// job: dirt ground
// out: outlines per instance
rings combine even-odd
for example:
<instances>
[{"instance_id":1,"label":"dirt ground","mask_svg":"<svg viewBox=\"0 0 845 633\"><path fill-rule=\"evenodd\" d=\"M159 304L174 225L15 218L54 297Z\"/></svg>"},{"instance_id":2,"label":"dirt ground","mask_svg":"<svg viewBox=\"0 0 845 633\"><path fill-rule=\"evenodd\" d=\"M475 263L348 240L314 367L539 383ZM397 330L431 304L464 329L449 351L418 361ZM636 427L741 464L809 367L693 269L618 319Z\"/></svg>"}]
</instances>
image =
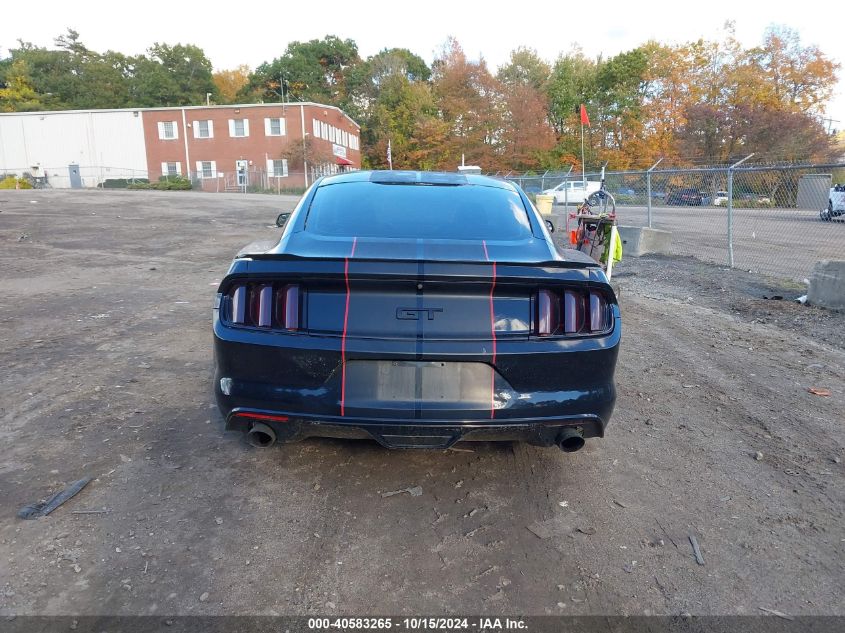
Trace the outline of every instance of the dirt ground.
<instances>
[{"instance_id":1,"label":"dirt ground","mask_svg":"<svg viewBox=\"0 0 845 633\"><path fill-rule=\"evenodd\" d=\"M575 454L517 444L460 443L454 450L430 452L387 451L373 442L316 440L263 451L251 448L236 434L226 432L213 404L210 318L213 292L238 246L273 234L275 213L293 207L294 198L156 192L0 191L0 323L3 333L0 355L0 614L682 614L761 614L764 608L792 614L844 614L845 540L843 463L845 442L845 346L842 315L793 303L798 291L685 258L626 259L618 268L624 331L617 375L619 399L607 436ZM15 511L86 475L96 478L76 497L44 519L24 522ZM422 495L382 493L420 485ZM690 536L699 543L704 565L694 558ZM811 394L810 387L830 389L830 397Z\"/></svg>"}]
</instances>

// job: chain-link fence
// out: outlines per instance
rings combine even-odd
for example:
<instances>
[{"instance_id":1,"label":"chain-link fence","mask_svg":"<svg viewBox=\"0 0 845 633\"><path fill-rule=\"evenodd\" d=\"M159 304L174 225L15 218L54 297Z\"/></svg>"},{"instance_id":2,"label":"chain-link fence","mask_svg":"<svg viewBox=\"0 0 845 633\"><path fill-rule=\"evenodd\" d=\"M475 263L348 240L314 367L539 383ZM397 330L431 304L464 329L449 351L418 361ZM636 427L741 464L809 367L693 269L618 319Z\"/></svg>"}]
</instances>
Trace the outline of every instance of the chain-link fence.
<instances>
[{"instance_id":1,"label":"chain-link fence","mask_svg":"<svg viewBox=\"0 0 845 633\"><path fill-rule=\"evenodd\" d=\"M117 189L138 187L150 183L155 184L161 181L169 181L173 189L190 188L207 192L301 194L307 186L322 176L335 174L347 168L331 164L309 165L306 180L306 172L302 170L289 170L281 165L278 172L253 166L225 171L216 169L216 163L208 162L208 168L201 171L182 172L180 163L171 163L173 169L162 175L138 169L73 164L55 167L38 167L0 168L0 181L9 176L27 181L34 188L78 189L91 188Z\"/></svg>"},{"instance_id":2,"label":"chain-link fence","mask_svg":"<svg viewBox=\"0 0 845 633\"><path fill-rule=\"evenodd\" d=\"M619 224L671 231L671 254L691 256L717 264L749 270L781 278L800 281L808 277L817 260L845 258L845 214L826 213L829 204L838 205L845 203L845 194L831 194L831 186L845 182L845 164L771 166L742 163L731 166L685 169L660 169L659 165L649 170L605 172L605 186L615 199ZM593 191L601 186L601 173L547 172L543 175L500 173L496 175L521 185L528 184L527 194L547 193L554 196L554 212L571 213Z\"/></svg>"},{"instance_id":3,"label":"chain-link fence","mask_svg":"<svg viewBox=\"0 0 845 633\"><path fill-rule=\"evenodd\" d=\"M8 176L12 176L24 179L37 188L88 188L118 186L125 187L127 183L146 182L148 177L147 170L106 166L69 164L58 166L46 166L12 167L0 169L0 180Z\"/></svg>"},{"instance_id":4,"label":"chain-link fence","mask_svg":"<svg viewBox=\"0 0 845 633\"><path fill-rule=\"evenodd\" d=\"M301 171L285 171L278 174L259 168L249 168L249 169L226 171L211 170L201 171L192 171L188 176L192 184L192 189L218 193L264 193L287 194L301 194L305 189L305 174ZM309 183L314 181L309 178Z\"/></svg>"}]
</instances>

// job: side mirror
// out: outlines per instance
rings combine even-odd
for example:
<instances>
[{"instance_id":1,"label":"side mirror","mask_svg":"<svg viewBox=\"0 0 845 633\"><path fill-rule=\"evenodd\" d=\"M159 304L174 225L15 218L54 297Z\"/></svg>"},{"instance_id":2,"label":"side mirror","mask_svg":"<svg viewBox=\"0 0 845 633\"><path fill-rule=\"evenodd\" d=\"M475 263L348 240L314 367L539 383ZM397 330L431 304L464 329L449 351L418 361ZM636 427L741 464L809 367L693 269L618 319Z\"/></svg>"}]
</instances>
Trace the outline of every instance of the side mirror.
<instances>
[{"instance_id":1,"label":"side mirror","mask_svg":"<svg viewBox=\"0 0 845 633\"><path fill-rule=\"evenodd\" d=\"M283 212L278 215L275 223L277 227L283 227L287 222L291 214L288 212Z\"/></svg>"},{"instance_id":2,"label":"side mirror","mask_svg":"<svg viewBox=\"0 0 845 633\"><path fill-rule=\"evenodd\" d=\"M550 233L553 233L555 230L553 222L550 220L546 219L545 222L546 226Z\"/></svg>"}]
</instances>

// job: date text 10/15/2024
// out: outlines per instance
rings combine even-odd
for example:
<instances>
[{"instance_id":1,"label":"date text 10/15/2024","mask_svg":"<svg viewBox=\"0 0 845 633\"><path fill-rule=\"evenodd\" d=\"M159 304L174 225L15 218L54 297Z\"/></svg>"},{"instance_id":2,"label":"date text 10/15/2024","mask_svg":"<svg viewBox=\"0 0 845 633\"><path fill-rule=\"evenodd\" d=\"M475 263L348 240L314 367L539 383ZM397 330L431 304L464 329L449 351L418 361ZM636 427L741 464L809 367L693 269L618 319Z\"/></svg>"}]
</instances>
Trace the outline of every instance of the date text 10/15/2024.
<instances>
[{"instance_id":1,"label":"date text 10/15/2024","mask_svg":"<svg viewBox=\"0 0 845 633\"><path fill-rule=\"evenodd\" d=\"M374 618L360 617L339 617L335 618L308 618L308 628L312 630L380 630L411 631L429 630L433 631L468 630L480 631L519 630L527 630L527 623L519 618L479 617L475 618L461 617L454 618L430 617L405 617L401 618L379 617Z\"/></svg>"}]
</instances>

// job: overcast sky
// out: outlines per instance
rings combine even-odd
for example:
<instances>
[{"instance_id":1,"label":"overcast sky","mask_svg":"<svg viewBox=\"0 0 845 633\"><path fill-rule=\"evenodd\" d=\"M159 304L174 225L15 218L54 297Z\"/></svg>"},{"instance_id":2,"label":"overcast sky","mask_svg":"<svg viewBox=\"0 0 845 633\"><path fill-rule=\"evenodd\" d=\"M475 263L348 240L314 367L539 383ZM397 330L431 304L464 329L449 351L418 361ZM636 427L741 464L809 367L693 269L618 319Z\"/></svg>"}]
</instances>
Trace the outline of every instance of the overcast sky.
<instances>
[{"instance_id":1,"label":"overcast sky","mask_svg":"<svg viewBox=\"0 0 845 633\"><path fill-rule=\"evenodd\" d=\"M128 54L142 53L152 42L193 43L203 48L217 70L244 64L254 67L281 54L289 41L321 38L328 33L355 40L363 57L389 47L407 47L430 63L447 36L454 35L472 58L483 55L493 70L507 59L510 50L520 45L532 47L550 62L577 42L587 55L612 55L635 47L652 38L664 43L678 43L701 38L721 38L724 21L735 20L737 36L746 47L761 42L765 28L776 23L798 30L804 44L815 44L839 63L845 62L845 29L841 2L824 2L713 0L695 2L648 0L639 2L611 0L600 2L498 2L425 0L417 3L399 0L344 1L250 0L246 2L188 2L149 0L139 3L62 2L41 0L13 19L0 19L0 46L3 54L19 39L46 46L69 26L79 32L84 43L97 51L112 49ZM836 97L828 109L828 116L840 120L834 127L845 128L845 86L840 78Z\"/></svg>"}]
</instances>

